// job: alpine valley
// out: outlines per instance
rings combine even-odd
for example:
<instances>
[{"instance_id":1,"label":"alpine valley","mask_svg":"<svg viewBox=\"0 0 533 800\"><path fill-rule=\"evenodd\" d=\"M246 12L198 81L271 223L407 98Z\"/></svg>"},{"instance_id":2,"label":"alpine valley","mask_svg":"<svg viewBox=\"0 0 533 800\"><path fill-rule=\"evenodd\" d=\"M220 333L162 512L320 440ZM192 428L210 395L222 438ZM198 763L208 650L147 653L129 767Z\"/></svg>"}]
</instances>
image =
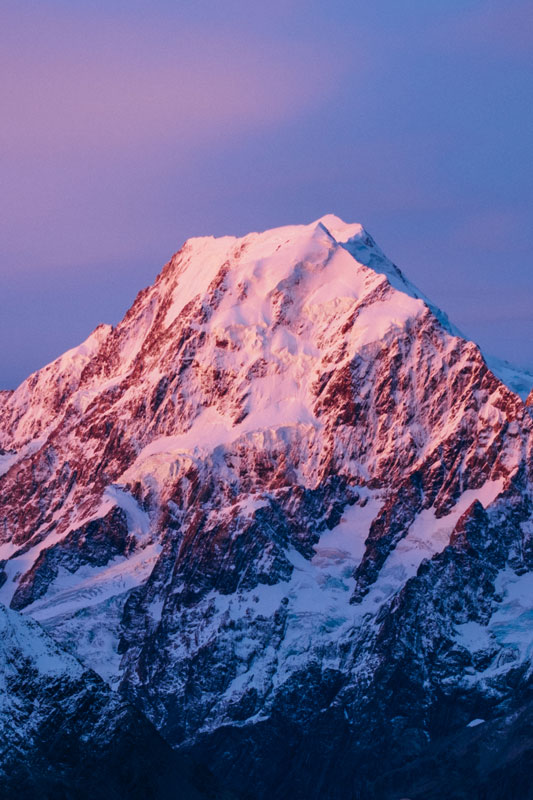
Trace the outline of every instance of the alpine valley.
<instances>
[{"instance_id":1,"label":"alpine valley","mask_svg":"<svg viewBox=\"0 0 533 800\"><path fill-rule=\"evenodd\" d=\"M362 227L329 215L310 225L285 227L243 237L192 238L173 256L151 287L142 290L120 324L99 326L86 341L0 396L0 795L7 798L223 798L237 800L423 800L533 798L533 392L533 376L486 357L392 264Z\"/></svg>"}]
</instances>

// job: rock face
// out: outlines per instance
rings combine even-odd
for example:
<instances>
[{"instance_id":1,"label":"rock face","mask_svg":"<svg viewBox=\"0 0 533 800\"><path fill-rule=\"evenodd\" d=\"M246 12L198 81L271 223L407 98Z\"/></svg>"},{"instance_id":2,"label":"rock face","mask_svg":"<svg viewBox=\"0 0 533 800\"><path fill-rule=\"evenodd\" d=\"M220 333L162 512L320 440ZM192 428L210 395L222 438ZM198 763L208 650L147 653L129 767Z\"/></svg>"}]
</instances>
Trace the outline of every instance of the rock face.
<instances>
[{"instance_id":1,"label":"rock face","mask_svg":"<svg viewBox=\"0 0 533 800\"><path fill-rule=\"evenodd\" d=\"M35 622L0 606L0 768L0 792L2 797L35 798L140 798L155 797L197 800L207 795L193 785L195 775L191 764L176 755L141 714L110 690L102 679L59 648Z\"/></svg>"},{"instance_id":2,"label":"rock face","mask_svg":"<svg viewBox=\"0 0 533 800\"><path fill-rule=\"evenodd\" d=\"M528 406L491 371L477 346L466 340L384 255L365 230L330 216L312 224L235 237L190 239L114 328L100 326L85 343L35 374L13 392L0 394L0 577L0 599L41 624L53 639L145 716L169 745L208 767L236 797L398 797L438 789L432 762L444 741L457 750L454 797L471 796L472 786L488 786L491 756L471 764L469 741L482 742L482 726L518 731L514 720L528 701L533 577L533 420ZM514 373L513 384L530 390L533 377ZM479 753L495 753L494 746L478 744Z\"/></svg>"}]
</instances>

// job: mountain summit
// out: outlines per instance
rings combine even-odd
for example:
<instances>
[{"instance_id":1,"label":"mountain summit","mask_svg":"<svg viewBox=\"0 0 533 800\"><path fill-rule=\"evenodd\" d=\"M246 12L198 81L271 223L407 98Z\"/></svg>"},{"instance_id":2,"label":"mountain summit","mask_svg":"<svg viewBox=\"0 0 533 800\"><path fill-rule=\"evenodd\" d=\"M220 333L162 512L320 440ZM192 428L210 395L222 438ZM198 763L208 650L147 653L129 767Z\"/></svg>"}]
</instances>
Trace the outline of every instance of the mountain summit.
<instances>
[{"instance_id":1,"label":"mountain summit","mask_svg":"<svg viewBox=\"0 0 533 800\"><path fill-rule=\"evenodd\" d=\"M114 328L100 325L85 342L30 377L13 392L0 394L0 600L15 613L39 622L68 666L76 659L76 680L98 673L117 708L134 707L179 755L209 766L211 778L235 798L439 797L445 775L454 797L469 797L482 786L488 799L514 755L497 748L495 730L513 737L518 714L529 715L532 546L532 409L494 373L476 345L464 339L443 314L408 281L360 225L348 225L330 214L313 223L235 237L189 239ZM527 395L528 376L494 368ZM508 790L519 791L522 772L516 769Z\"/></svg>"}]
</instances>

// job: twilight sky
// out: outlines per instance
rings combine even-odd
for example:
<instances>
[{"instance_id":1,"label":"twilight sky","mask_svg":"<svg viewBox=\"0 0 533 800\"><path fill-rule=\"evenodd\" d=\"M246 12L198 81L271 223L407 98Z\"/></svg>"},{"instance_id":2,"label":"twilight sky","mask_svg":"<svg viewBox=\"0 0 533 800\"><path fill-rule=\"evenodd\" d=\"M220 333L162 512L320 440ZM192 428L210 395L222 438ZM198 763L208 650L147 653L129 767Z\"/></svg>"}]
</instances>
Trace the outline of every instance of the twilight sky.
<instances>
[{"instance_id":1,"label":"twilight sky","mask_svg":"<svg viewBox=\"0 0 533 800\"><path fill-rule=\"evenodd\" d=\"M118 322L140 288L152 282L161 266L189 235L236 233L313 220L328 212L363 223L387 254L464 332L494 354L533 369L533 17L530 0L271 0L267 3L228 0L2 0L0 70L0 388L13 388L28 374L84 339L99 322Z\"/></svg>"}]
</instances>

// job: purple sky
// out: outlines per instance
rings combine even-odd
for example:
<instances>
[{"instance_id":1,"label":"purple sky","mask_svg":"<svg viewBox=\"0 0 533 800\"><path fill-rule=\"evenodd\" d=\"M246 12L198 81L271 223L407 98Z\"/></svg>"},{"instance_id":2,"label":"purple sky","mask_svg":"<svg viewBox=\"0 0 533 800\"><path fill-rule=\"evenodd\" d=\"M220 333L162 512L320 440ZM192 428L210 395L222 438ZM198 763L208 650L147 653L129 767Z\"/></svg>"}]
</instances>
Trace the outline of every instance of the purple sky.
<instances>
[{"instance_id":1,"label":"purple sky","mask_svg":"<svg viewBox=\"0 0 533 800\"><path fill-rule=\"evenodd\" d=\"M268 3L231 0L90 0L4 0L1 6L0 165L0 388L12 388L31 372L85 338L99 322L118 322L139 289L152 281L163 264L189 235L249 232L283 224L308 222L328 212L365 225L388 255L467 334L491 352L533 369L533 18L530 1L410 0L272 0Z\"/></svg>"}]
</instances>

